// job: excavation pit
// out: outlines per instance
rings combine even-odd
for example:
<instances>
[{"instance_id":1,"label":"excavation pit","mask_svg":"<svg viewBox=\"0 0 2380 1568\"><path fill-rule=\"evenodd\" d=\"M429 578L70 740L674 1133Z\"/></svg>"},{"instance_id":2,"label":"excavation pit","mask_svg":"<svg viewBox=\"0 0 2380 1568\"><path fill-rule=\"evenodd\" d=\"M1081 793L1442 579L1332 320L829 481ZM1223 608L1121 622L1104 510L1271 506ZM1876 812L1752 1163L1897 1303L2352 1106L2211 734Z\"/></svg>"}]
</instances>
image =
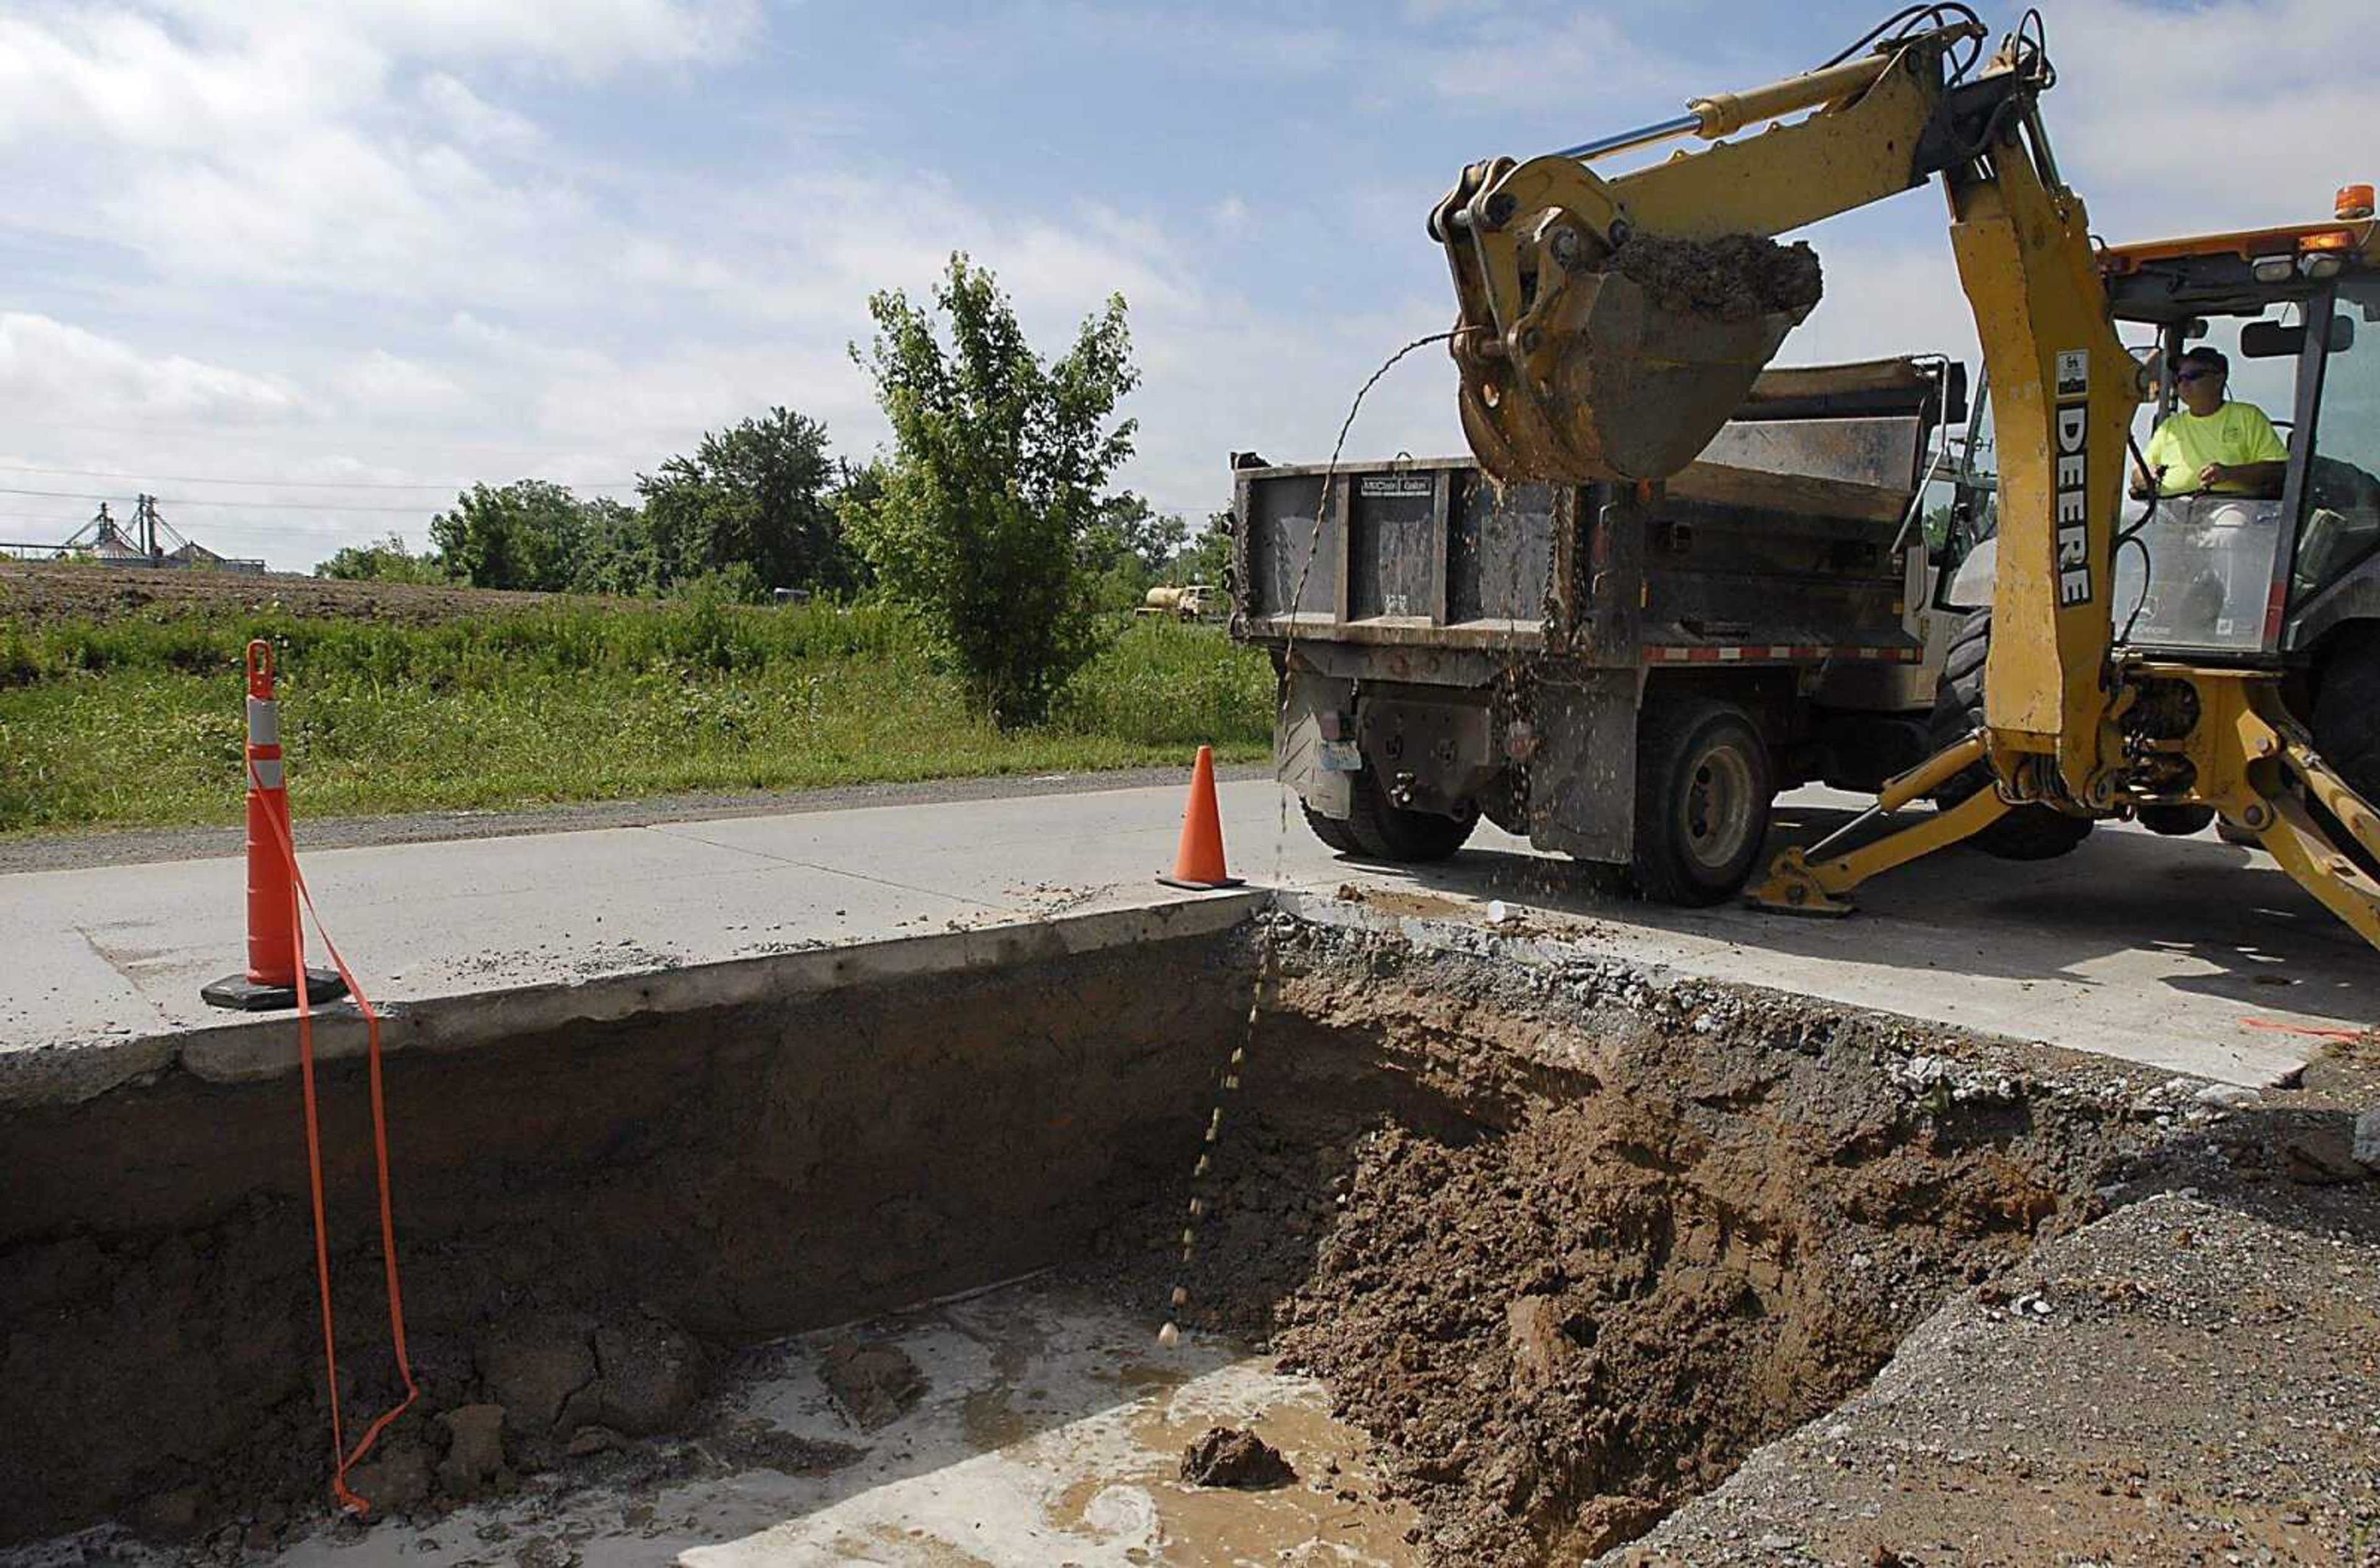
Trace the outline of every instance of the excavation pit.
<instances>
[{"instance_id":1,"label":"excavation pit","mask_svg":"<svg viewBox=\"0 0 2380 1568\"><path fill-rule=\"evenodd\" d=\"M295 1561L351 1541L346 1561L513 1562L550 1535L556 1561L810 1562L875 1540L887 1561L1216 1561L1333 1550L1355 1562L1573 1562L1632 1540L1773 1440L1859 1391L1937 1305L2101 1211L2099 1191L2141 1146L2137 1081L2114 1069L2060 1068L1920 1027L1465 932L1426 942L1344 913L1331 925L1273 913L1230 925L1021 948L1014 956L741 1001L585 1020L443 1051L417 1042L387 1061L407 1327L419 1398L353 1481L395 1520L367 1530L329 1518L319 1319L295 1078L248 1068L225 1082L177 1066L87 1099L2 1112L0 1538L28 1562L116 1561L105 1552ZM352 1429L398 1394L376 1258L365 1083L351 1056L322 1073L343 1398ZM1197 1490L1174 1475L1184 1447L1213 1424L1249 1428L1283 1451L1297 1480L1265 1491ZM1180 1347L1155 1344L1174 1287L1187 1290Z\"/></svg>"}]
</instances>

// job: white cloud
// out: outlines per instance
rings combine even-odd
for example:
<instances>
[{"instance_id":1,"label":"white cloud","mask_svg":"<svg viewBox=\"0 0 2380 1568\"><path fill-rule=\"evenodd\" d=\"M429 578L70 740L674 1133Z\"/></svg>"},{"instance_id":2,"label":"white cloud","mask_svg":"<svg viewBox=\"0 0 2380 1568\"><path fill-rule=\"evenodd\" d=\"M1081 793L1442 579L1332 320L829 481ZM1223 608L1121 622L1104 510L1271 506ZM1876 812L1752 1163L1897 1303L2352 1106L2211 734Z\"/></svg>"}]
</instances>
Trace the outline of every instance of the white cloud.
<instances>
[{"instance_id":1,"label":"white cloud","mask_svg":"<svg viewBox=\"0 0 2380 1568\"><path fill-rule=\"evenodd\" d=\"M126 10L92 8L57 12L42 20L28 14L0 17L0 145L37 137L49 145L95 144L168 154L230 144L255 144L330 115L376 91L385 65L376 52L337 32L308 29L226 45L184 41L154 18Z\"/></svg>"},{"instance_id":2,"label":"white cloud","mask_svg":"<svg viewBox=\"0 0 2380 1568\"><path fill-rule=\"evenodd\" d=\"M388 54L443 60L500 59L547 62L582 78L594 79L630 66L691 64L728 56L746 44L758 30L760 17L755 0L342 0L334 9L312 0L165 0L165 8L195 30L251 40L329 30Z\"/></svg>"},{"instance_id":3,"label":"white cloud","mask_svg":"<svg viewBox=\"0 0 2380 1568\"><path fill-rule=\"evenodd\" d=\"M2042 108L2066 174L2088 201L2095 225L2113 240L2325 219L2336 187L2380 172L2380 124L2372 116L2366 75L2373 14L2367 0L2281 0L2260 6L2235 0L2181 9L2110 0L2057 12L2047 42L2061 78Z\"/></svg>"},{"instance_id":4,"label":"white cloud","mask_svg":"<svg viewBox=\"0 0 2380 1568\"><path fill-rule=\"evenodd\" d=\"M146 356L127 344L38 314L0 312L0 409L35 419L155 417L176 420L201 419L237 423L285 419L307 412L308 403L300 390L285 379L200 361L177 355Z\"/></svg>"},{"instance_id":5,"label":"white cloud","mask_svg":"<svg viewBox=\"0 0 2380 1568\"><path fill-rule=\"evenodd\" d=\"M341 369L335 383L356 412L367 418L392 416L416 418L459 415L471 411L478 401L449 375L420 362L377 349Z\"/></svg>"},{"instance_id":6,"label":"white cloud","mask_svg":"<svg viewBox=\"0 0 2380 1568\"><path fill-rule=\"evenodd\" d=\"M1689 57L1648 45L1640 13L1602 14L1572 10L1560 18L1499 16L1479 27L1462 46L1416 53L1410 66L1445 101L1464 108L1508 117L1514 112L1519 83L1599 82L1678 102L1708 85L1712 66L1707 54ZM1595 94L1582 92L1571 99L1585 108L1595 102Z\"/></svg>"},{"instance_id":7,"label":"white cloud","mask_svg":"<svg viewBox=\"0 0 2380 1568\"><path fill-rule=\"evenodd\" d=\"M485 101L459 79L440 70L425 75L415 90L423 107L449 127L461 142L494 152L517 155L532 151L545 140L544 133L532 120Z\"/></svg>"},{"instance_id":8,"label":"white cloud","mask_svg":"<svg viewBox=\"0 0 2380 1568\"><path fill-rule=\"evenodd\" d=\"M1817 240L1825 273L1825 294L1815 312L1788 338L1782 359L1792 364L1845 361L1913 353L1942 353L1975 365L1978 352L1973 316L1962 291L1947 237L1906 245L1872 240L1857 245L1832 245Z\"/></svg>"}]
</instances>

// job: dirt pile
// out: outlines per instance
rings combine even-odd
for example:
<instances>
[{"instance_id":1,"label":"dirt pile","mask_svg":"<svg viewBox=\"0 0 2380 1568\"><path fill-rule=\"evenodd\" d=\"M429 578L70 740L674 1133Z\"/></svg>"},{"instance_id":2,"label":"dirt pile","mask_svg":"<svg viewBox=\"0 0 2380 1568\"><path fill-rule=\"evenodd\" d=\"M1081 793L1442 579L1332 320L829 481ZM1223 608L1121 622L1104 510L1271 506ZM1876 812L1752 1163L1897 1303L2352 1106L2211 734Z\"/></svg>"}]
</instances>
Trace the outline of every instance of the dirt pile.
<instances>
[{"instance_id":1,"label":"dirt pile","mask_svg":"<svg viewBox=\"0 0 2380 1568\"><path fill-rule=\"evenodd\" d=\"M1296 1473L1280 1451L1263 1440L1255 1431L1214 1426L1185 1448L1180 1472L1185 1483L1204 1487L1263 1489L1291 1484L1297 1479Z\"/></svg>"},{"instance_id":2,"label":"dirt pile","mask_svg":"<svg viewBox=\"0 0 2380 1568\"><path fill-rule=\"evenodd\" d=\"M1816 305L1824 288L1818 255L1804 242L1784 245L1761 236L1733 235L1703 241L1635 234L1616 249L1606 264L1637 284L1663 308L1730 322L1742 322L1780 311L1801 316Z\"/></svg>"},{"instance_id":3,"label":"dirt pile","mask_svg":"<svg viewBox=\"0 0 2380 1568\"><path fill-rule=\"evenodd\" d=\"M1418 1501L1429 1524L1423 1549L1433 1562L1572 1561L1632 1538L1727 1476L1750 1452L1847 1397L1949 1293L2021 1260L2039 1234L2087 1220L2109 1169L2140 1145L2124 1123L2138 1085L2119 1071L2046 1083L2003 1058L1925 1028L1695 982L1664 983L1612 965L1536 971L1338 935L1293 934L1244 1079L1250 1101L1220 1141L1184 1320L1247 1334L1330 1386L1335 1409L1380 1440L1390 1491ZM1153 1299L1169 1264L1153 1252L1142 1264Z\"/></svg>"},{"instance_id":4,"label":"dirt pile","mask_svg":"<svg viewBox=\"0 0 2380 1568\"><path fill-rule=\"evenodd\" d=\"M108 620L206 614L272 614L305 619L339 618L404 626L425 626L502 612L529 611L555 603L558 596L536 592L327 579L281 574L265 576L182 569L96 569L74 565L0 562L0 615L30 624L67 619ZM605 607L635 607L650 602L599 599Z\"/></svg>"},{"instance_id":5,"label":"dirt pile","mask_svg":"<svg viewBox=\"0 0 2380 1568\"><path fill-rule=\"evenodd\" d=\"M1943 1187L1944 1164L1921 1150L1887 1151L1853 1219L1818 1165L1784 1146L1738 1159L1657 1108L1550 1106L1508 1135L1458 1149L1390 1127L1367 1139L1347 1188L1342 1217L1287 1313L1284 1361L1330 1382L1337 1408L1392 1444L1427 1512L1456 1521L1442 1547L1459 1557L1498 1560L1512 1552L1592 1553L1643 1530L1678 1500L1717 1483L1753 1447L1840 1401L1886 1358L1908 1323L1909 1305L1957 1282L1965 1264L2019 1256L2059 1197L2016 1167Z\"/></svg>"}]
</instances>

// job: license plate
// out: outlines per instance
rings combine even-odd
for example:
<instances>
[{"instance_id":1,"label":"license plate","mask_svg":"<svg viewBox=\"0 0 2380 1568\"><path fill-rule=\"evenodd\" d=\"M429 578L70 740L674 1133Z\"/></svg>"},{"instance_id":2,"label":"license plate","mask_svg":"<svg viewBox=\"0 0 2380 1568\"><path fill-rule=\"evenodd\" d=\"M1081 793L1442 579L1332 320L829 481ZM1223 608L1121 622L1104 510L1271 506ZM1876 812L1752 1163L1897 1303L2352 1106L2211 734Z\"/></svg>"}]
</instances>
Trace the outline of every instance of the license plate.
<instances>
[{"instance_id":1,"label":"license plate","mask_svg":"<svg viewBox=\"0 0 2380 1568\"><path fill-rule=\"evenodd\" d=\"M1355 742L1322 740L1318 743L1319 765L1323 771L1352 773L1362 771L1363 763L1359 746Z\"/></svg>"}]
</instances>

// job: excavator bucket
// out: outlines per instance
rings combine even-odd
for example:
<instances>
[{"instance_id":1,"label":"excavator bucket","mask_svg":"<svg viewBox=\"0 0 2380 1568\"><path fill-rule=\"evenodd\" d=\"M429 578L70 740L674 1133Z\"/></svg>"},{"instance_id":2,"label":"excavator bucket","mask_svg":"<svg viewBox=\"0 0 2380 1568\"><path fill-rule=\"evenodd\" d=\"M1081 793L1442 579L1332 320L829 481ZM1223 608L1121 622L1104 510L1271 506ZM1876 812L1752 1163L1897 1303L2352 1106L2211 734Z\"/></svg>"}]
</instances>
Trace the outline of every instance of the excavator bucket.
<instances>
[{"instance_id":1,"label":"excavator bucket","mask_svg":"<svg viewBox=\"0 0 2380 1568\"><path fill-rule=\"evenodd\" d=\"M1689 466L1742 405L1761 372L1819 297L1818 262L1807 249L1741 235L1712 242L1639 237L1589 268L1542 267L1511 331L1488 344L1458 341L1454 356L1463 373L1460 407L1467 438L1483 467L1500 481L1544 480L1568 482L1663 480Z\"/></svg>"},{"instance_id":2,"label":"excavator bucket","mask_svg":"<svg viewBox=\"0 0 2380 1568\"><path fill-rule=\"evenodd\" d=\"M1799 317L1782 310L1731 320L1665 305L1626 274L1611 273L1585 280L1584 319L1563 345L1553 379L1552 415L1560 423L1584 472L1633 480L1665 480L1692 463L1740 407Z\"/></svg>"}]
</instances>

